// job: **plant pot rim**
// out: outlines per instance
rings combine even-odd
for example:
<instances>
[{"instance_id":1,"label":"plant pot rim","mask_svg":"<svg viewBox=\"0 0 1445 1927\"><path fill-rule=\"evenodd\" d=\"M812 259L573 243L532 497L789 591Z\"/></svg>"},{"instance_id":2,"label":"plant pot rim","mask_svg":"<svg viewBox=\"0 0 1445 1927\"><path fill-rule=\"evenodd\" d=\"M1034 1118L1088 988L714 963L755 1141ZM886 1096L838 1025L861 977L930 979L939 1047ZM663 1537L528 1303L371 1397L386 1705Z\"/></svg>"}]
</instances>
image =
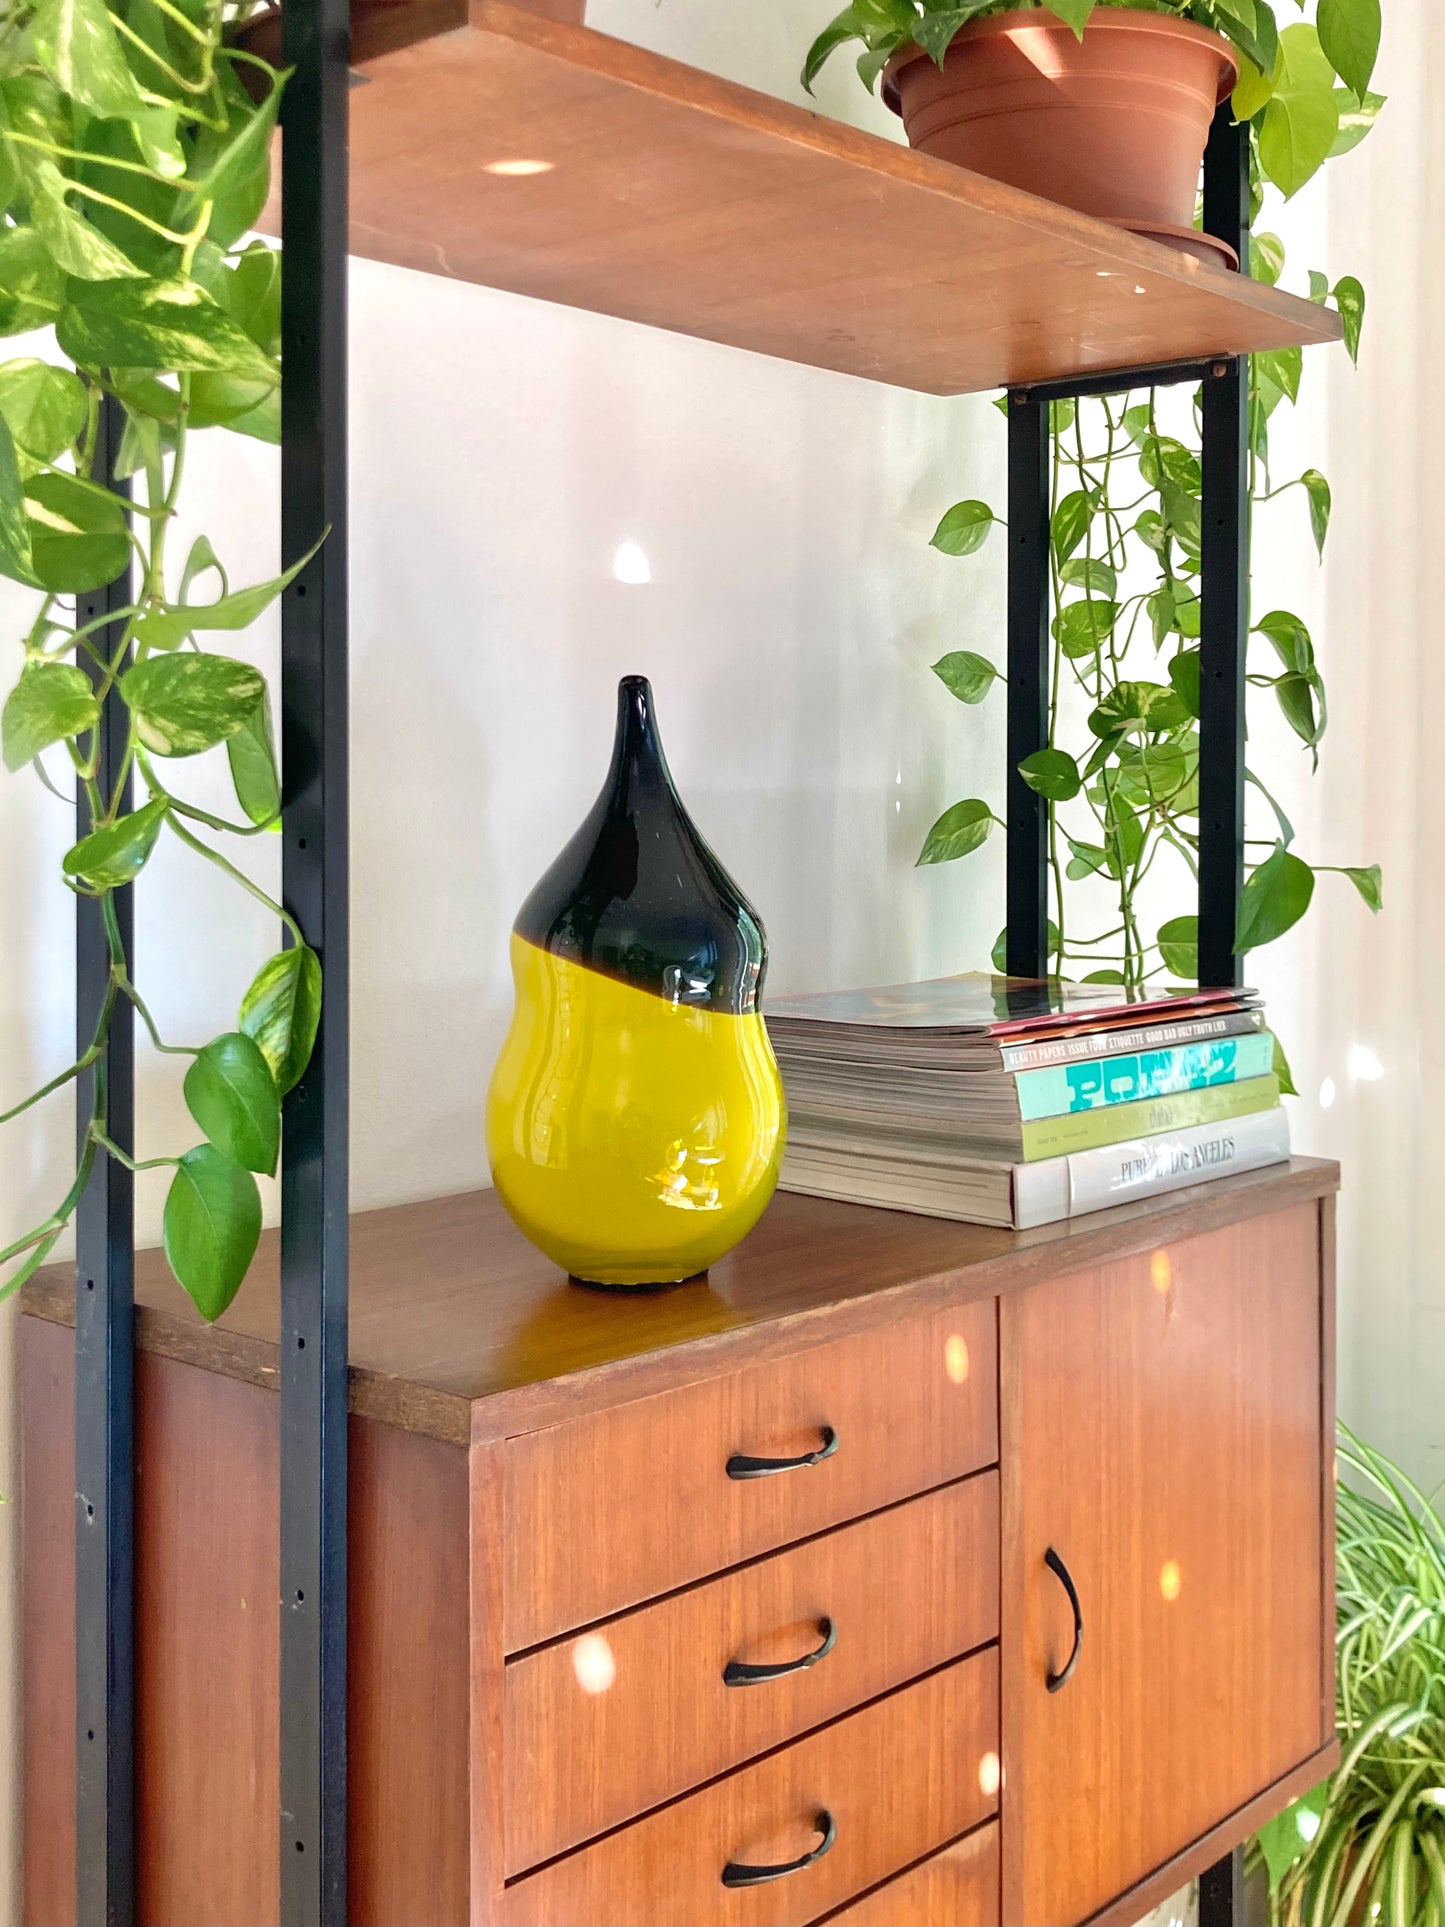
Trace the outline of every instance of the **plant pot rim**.
<instances>
[{"instance_id":1,"label":"plant pot rim","mask_svg":"<svg viewBox=\"0 0 1445 1927\"><path fill-rule=\"evenodd\" d=\"M1102 32L1152 33L1207 45L1218 53L1222 69L1216 104L1222 104L1231 96L1240 72L1238 58L1228 40L1214 30L1175 16L1151 13L1100 0L1084 29L1085 36ZM1030 30L1060 36L1078 44L1071 27L1040 5L971 21L961 28L945 55L945 64L971 41L1017 29L1026 24ZM882 102L896 114L902 114L897 75L914 62L933 58L914 41L894 52L882 71Z\"/></svg>"}]
</instances>

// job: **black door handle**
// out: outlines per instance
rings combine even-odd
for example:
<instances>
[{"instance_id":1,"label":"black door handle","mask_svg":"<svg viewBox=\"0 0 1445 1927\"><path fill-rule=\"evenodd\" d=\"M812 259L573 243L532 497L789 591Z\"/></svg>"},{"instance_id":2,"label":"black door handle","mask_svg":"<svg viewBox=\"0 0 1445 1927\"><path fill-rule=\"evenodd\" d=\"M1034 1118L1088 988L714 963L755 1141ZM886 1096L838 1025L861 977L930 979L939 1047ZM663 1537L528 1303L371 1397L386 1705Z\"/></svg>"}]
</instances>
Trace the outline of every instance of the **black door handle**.
<instances>
[{"instance_id":1,"label":"black door handle","mask_svg":"<svg viewBox=\"0 0 1445 1927\"><path fill-rule=\"evenodd\" d=\"M1063 1559L1052 1546L1046 1550L1045 1563L1058 1578L1064 1587L1072 1609L1074 1625L1072 1650L1064 1667L1060 1672L1049 1671L1046 1676L1047 1690L1051 1693L1059 1691L1072 1677L1079 1659L1084 1629L1082 1613L1078 1593L1071 1575Z\"/></svg>"},{"instance_id":2,"label":"black door handle","mask_svg":"<svg viewBox=\"0 0 1445 1927\"><path fill-rule=\"evenodd\" d=\"M761 1885L804 1870L822 1859L836 1843L836 1826L830 1813L824 1809L814 1817L814 1828L822 1837L818 1845L795 1861L773 1865L753 1865L730 1861L721 1872L722 1883L725 1887L737 1888Z\"/></svg>"},{"instance_id":3,"label":"black door handle","mask_svg":"<svg viewBox=\"0 0 1445 1927\"><path fill-rule=\"evenodd\" d=\"M777 1664L748 1664L734 1659L729 1662L723 1672L724 1684L730 1687L772 1681L810 1668L827 1656L835 1647L837 1636L836 1627L830 1618L824 1617L818 1623L818 1631L823 1637L819 1647L797 1659Z\"/></svg>"},{"instance_id":4,"label":"black door handle","mask_svg":"<svg viewBox=\"0 0 1445 1927\"><path fill-rule=\"evenodd\" d=\"M797 1469L804 1469L821 1463L835 1454L839 1445L838 1435L830 1425L821 1428L822 1444L817 1451L790 1458L769 1458L738 1454L729 1458L726 1466L727 1476L737 1480L760 1478Z\"/></svg>"}]
</instances>

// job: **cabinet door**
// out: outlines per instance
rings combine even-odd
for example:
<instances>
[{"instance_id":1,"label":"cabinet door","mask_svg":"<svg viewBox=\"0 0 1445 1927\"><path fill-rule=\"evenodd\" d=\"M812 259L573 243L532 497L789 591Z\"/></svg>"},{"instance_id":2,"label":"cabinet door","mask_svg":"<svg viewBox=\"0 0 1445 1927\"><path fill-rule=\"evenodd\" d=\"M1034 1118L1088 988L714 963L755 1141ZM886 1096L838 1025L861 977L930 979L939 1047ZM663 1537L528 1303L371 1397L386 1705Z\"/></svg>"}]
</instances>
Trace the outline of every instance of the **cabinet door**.
<instances>
[{"instance_id":1,"label":"cabinet door","mask_svg":"<svg viewBox=\"0 0 1445 1927\"><path fill-rule=\"evenodd\" d=\"M1084 1921L1321 1748L1334 1736L1328 1662L1334 1595L1326 1567L1332 1497L1323 1438L1327 1347L1319 1207L1313 1202L1006 1297L1001 1331L1004 1444L1004 1919L1034 1927ZM1076 1667L1064 1685L1048 1690L1071 1654L1075 1621L1063 1579L1045 1560L1053 1548L1076 1586L1083 1626Z\"/></svg>"}]
</instances>

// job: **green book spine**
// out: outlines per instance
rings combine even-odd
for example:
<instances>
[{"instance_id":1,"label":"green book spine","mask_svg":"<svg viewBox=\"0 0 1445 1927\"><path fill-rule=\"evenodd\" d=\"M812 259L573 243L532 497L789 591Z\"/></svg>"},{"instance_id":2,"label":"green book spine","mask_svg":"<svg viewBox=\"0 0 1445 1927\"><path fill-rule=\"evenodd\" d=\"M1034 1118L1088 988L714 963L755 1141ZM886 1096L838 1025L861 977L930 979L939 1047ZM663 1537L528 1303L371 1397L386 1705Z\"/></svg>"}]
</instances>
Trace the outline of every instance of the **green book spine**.
<instances>
[{"instance_id":1,"label":"green book spine","mask_svg":"<svg viewBox=\"0 0 1445 1927\"><path fill-rule=\"evenodd\" d=\"M1110 1055L1015 1073L1021 1116L1024 1123L1265 1076L1272 1071L1274 1040L1269 1032L1258 1032L1153 1051Z\"/></svg>"},{"instance_id":2,"label":"green book spine","mask_svg":"<svg viewBox=\"0 0 1445 1927\"><path fill-rule=\"evenodd\" d=\"M1170 1131L1222 1122L1270 1109L1279 1101L1278 1078L1269 1075L1238 1082L1028 1122L1022 1125L1023 1160L1033 1162Z\"/></svg>"}]
</instances>

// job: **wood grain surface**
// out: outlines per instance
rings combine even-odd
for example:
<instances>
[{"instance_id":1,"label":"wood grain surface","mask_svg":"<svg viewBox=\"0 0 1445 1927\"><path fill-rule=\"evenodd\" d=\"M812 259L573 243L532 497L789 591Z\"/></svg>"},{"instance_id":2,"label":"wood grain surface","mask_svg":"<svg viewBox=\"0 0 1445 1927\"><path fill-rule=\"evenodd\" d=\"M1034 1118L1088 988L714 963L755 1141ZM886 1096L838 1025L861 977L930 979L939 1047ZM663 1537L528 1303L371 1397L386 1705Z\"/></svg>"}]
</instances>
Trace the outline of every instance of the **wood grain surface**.
<instances>
[{"instance_id":1,"label":"wood grain surface","mask_svg":"<svg viewBox=\"0 0 1445 1927\"><path fill-rule=\"evenodd\" d=\"M1321 1721L1320 1652L1333 1635L1322 1619L1321 1491L1334 1456L1321 1437L1321 1255L1318 1205L1309 1204L1038 1287L1004 1302L1001 1331L1003 1400L1018 1402L1005 1439L1004 1598L1004 1735L1008 1793L1004 1867L1004 1917L1028 1927L1080 1920L1101 1909L1331 1740ZM1046 1691L1046 1675L1069 1655L1073 1622L1062 1585L1044 1563L1048 1547L1062 1554L1080 1593L1085 1630L1077 1672L1059 1692Z\"/></svg>"},{"instance_id":2,"label":"wood grain surface","mask_svg":"<svg viewBox=\"0 0 1445 1927\"><path fill-rule=\"evenodd\" d=\"M506 1651L517 1652L778 1547L979 1469L997 1459L995 1305L987 1301L836 1341L511 1440L504 1450L503 1629ZM816 1452L830 1429L838 1446L824 1461L760 1478L735 1479L725 1469L734 1454L786 1458Z\"/></svg>"},{"instance_id":3,"label":"wood grain surface","mask_svg":"<svg viewBox=\"0 0 1445 1927\"><path fill-rule=\"evenodd\" d=\"M1313 304L878 137L531 9L474 0L470 27L371 60L352 103L351 251L903 387L948 394L1095 371L1339 339L1339 319ZM487 171L523 159L547 169L521 176Z\"/></svg>"},{"instance_id":4,"label":"wood grain surface","mask_svg":"<svg viewBox=\"0 0 1445 1927\"><path fill-rule=\"evenodd\" d=\"M995 1638L998 1621L998 1475L988 1472L864 1519L509 1663L506 1670L507 1871L514 1875ZM836 1642L819 1663L778 1680L729 1686L723 1675L730 1660L767 1665L790 1661L820 1647L825 1624Z\"/></svg>"},{"instance_id":5,"label":"wood grain surface","mask_svg":"<svg viewBox=\"0 0 1445 1927\"><path fill-rule=\"evenodd\" d=\"M881 1700L514 1884L506 1891L505 1927L634 1927L637 1922L687 1923L689 1927L800 1927L984 1819L993 1811L997 1738L997 1656L992 1647ZM837 1840L831 1851L804 1871L754 1887L724 1887L720 1874L729 1862L772 1865L792 1860L818 1845L814 1819L825 1809L834 1819Z\"/></svg>"},{"instance_id":6,"label":"wood grain surface","mask_svg":"<svg viewBox=\"0 0 1445 1927\"><path fill-rule=\"evenodd\" d=\"M699 1284L632 1299L574 1288L511 1224L494 1192L485 1191L357 1215L352 1222L350 1282L351 1410L458 1444L549 1425L571 1415L692 1382L740 1362L787 1353L818 1336L877 1329L904 1316L1003 1292L1336 1190L1338 1165L1299 1158L1287 1164L1021 1234L779 1193L755 1231ZM279 1282L277 1234L269 1231L239 1297L219 1325L207 1327L170 1276L160 1251L143 1252L137 1266L139 1346L275 1389L278 1379ZM56 1265L25 1287L25 1310L61 1323L73 1318L73 1272Z\"/></svg>"},{"instance_id":7,"label":"wood grain surface","mask_svg":"<svg viewBox=\"0 0 1445 1927\"><path fill-rule=\"evenodd\" d=\"M22 1927L64 1927L75 1920L75 1555L74 1359L71 1333L28 1316L19 1320L19 1381L21 1430L22 1790Z\"/></svg>"},{"instance_id":8,"label":"wood grain surface","mask_svg":"<svg viewBox=\"0 0 1445 1927\"><path fill-rule=\"evenodd\" d=\"M277 1398L254 1387L155 1356L141 1356L137 1374L137 1919L151 1927L252 1927L277 1919L279 1554ZM467 1463L462 1450L354 1418L350 1430L350 1919L360 1927L464 1927L468 1920ZM24 1919L28 1927L63 1927L74 1920L73 1345L61 1327L22 1320L25 1540Z\"/></svg>"},{"instance_id":9,"label":"wood grain surface","mask_svg":"<svg viewBox=\"0 0 1445 1927\"><path fill-rule=\"evenodd\" d=\"M999 1862L999 1824L991 1821L831 1916L825 1927L997 1927L1000 1919Z\"/></svg>"}]
</instances>

